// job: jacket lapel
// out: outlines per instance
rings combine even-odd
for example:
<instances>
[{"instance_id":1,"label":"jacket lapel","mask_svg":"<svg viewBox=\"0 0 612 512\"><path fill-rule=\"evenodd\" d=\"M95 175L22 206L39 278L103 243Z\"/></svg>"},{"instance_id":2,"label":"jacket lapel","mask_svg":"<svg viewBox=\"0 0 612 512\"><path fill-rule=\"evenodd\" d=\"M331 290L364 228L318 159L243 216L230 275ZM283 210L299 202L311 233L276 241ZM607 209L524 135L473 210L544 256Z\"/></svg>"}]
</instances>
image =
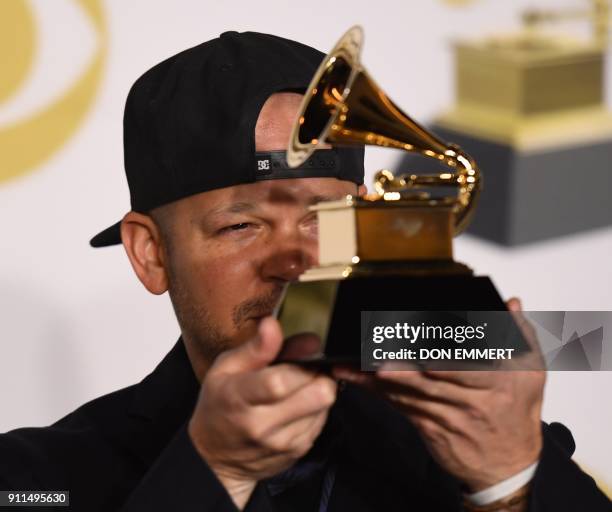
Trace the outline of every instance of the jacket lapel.
<instances>
[{"instance_id":1,"label":"jacket lapel","mask_svg":"<svg viewBox=\"0 0 612 512\"><path fill-rule=\"evenodd\" d=\"M184 341L180 338L173 348L153 371L135 387L128 413L129 420L132 426L129 430L129 446L132 453L148 467L152 464L177 431L189 420L199 393L200 385L194 374L184 346Z\"/></svg>"}]
</instances>

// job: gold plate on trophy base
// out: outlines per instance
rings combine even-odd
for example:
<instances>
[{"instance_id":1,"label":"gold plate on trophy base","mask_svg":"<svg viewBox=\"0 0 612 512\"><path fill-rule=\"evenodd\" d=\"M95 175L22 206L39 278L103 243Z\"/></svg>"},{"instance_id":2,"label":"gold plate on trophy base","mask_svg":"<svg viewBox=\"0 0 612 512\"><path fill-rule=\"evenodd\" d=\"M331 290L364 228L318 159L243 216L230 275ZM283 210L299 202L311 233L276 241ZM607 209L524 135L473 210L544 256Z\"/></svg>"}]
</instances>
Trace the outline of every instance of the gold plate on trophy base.
<instances>
[{"instance_id":1,"label":"gold plate on trophy base","mask_svg":"<svg viewBox=\"0 0 612 512\"><path fill-rule=\"evenodd\" d=\"M318 213L319 225L319 266L328 268L348 266L361 262L438 260L452 260L453 212L452 206L440 204L430 205L404 199L395 201L373 200L348 196L341 200L321 203L311 208Z\"/></svg>"}]
</instances>

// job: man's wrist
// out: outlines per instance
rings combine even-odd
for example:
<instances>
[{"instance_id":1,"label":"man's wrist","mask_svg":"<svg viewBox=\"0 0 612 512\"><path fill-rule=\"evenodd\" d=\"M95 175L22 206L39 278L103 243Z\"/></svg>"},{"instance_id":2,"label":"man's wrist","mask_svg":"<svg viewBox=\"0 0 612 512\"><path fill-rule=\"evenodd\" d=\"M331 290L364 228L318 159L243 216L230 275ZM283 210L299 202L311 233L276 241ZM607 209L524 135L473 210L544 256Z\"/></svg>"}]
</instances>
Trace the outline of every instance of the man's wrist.
<instances>
[{"instance_id":1,"label":"man's wrist","mask_svg":"<svg viewBox=\"0 0 612 512\"><path fill-rule=\"evenodd\" d=\"M218 472L213 468L211 468L232 499L234 503L239 510L243 510L248 502L257 484L257 481L252 481L238 480L226 477L223 476L223 473Z\"/></svg>"},{"instance_id":2,"label":"man's wrist","mask_svg":"<svg viewBox=\"0 0 612 512\"><path fill-rule=\"evenodd\" d=\"M524 479L522 483L526 483L533 475L540 459L543 444L543 440L541 432L534 440L534 444L529 451L524 451L523 455L520 460L517 459L514 463L500 467L494 467L488 468L486 472L482 474L476 479L471 479L467 478L463 479L463 483L468 489L467 493L471 496L478 495L482 492L495 487L507 481L514 481L515 477L519 480ZM518 475L530 475L526 480L524 476ZM515 488L519 487L523 484L517 484Z\"/></svg>"},{"instance_id":3,"label":"man's wrist","mask_svg":"<svg viewBox=\"0 0 612 512\"><path fill-rule=\"evenodd\" d=\"M242 510L246 505L257 484L256 480L238 478L232 475L214 462L213 458L194 433L193 420L189 422L187 431L193 445L197 453L206 463L217 479L225 489L238 509Z\"/></svg>"},{"instance_id":4,"label":"man's wrist","mask_svg":"<svg viewBox=\"0 0 612 512\"><path fill-rule=\"evenodd\" d=\"M499 506L502 508L493 508L490 510L507 510L502 505L510 506L510 500L514 506L522 500L526 500L526 490L536 471L539 461L537 461L518 473L496 484L478 492L465 495L465 503L467 510L475 511L480 511L489 510L491 506ZM517 510L522 510L518 507Z\"/></svg>"},{"instance_id":5,"label":"man's wrist","mask_svg":"<svg viewBox=\"0 0 612 512\"><path fill-rule=\"evenodd\" d=\"M525 484L525 485L508 495L485 505L476 505L465 497L463 505L466 512L525 512L527 509L528 499L528 495L530 487L530 483Z\"/></svg>"}]
</instances>

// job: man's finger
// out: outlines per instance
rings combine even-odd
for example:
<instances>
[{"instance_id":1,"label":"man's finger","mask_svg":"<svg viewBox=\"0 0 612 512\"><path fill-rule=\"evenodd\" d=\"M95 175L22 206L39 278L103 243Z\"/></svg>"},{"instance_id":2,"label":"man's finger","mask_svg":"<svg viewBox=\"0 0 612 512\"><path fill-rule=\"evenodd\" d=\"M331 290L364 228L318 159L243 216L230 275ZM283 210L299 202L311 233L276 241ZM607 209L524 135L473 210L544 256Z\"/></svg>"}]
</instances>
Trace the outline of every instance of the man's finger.
<instances>
[{"instance_id":1,"label":"man's finger","mask_svg":"<svg viewBox=\"0 0 612 512\"><path fill-rule=\"evenodd\" d=\"M269 406L265 406L266 412L265 411L266 420L270 425L274 425L274 431L283 428L303 418L317 414L331 407L335 401L337 390L337 385L333 379L323 375L318 375L308 384L300 388L294 393L281 402Z\"/></svg>"},{"instance_id":2,"label":"man's finger","mask_svg":"<svg viewBox=\"0 0 612 512\"><path fill-rule=\"evenodd\" d=\"M450 382L439 379L433 379L423 372L415 371L391 371L387 370L377 372L377 376L381 382L386 383L390 391L394 393L402 393L402 389L405 394L423 397L428 400L456 404L466 404L473 400L474 393L480 392L483 388L476 388L465 386L460 382ZM469 372L451 372L459 374Z\"/></svg>"},{"instance_id":3,"label":"man's finger","mask_svg":"<svg viewBox=\"0 0 612 512\"><path fill-rule=\"evenodd\" d=\"M295 392L299 389L313 381L316 377L315 373L292 364L277 364L265 368L259 371L246 374L241 376L238 388L245 402L252 405L275 404L285 399Z\"/></svg>"},{"instance_id":4,"label":"man's finger","mask_svg":"<svg viewBox=\"0 0 612 512\"><path fill-rule=\"evenodd\" d=\"M351 367L339 366L332 367L332 374L335 379L342 380L370 389L374 389L376 384L376 375L372 372L362 372Z\"/></svg>"},{"instance_id":5,"label":"man's finger","mask_svg":"<svg viewBox=\"0 0 612 512\"><path fill-rule=\"evenodd\" d=\"M460 370L441 370L429 369L424 371L425 376L430 379L444 381L468 388L481 389L488 389L494 386L498 376L496 371L488 371L480 370L476 371Z\"/></svg>"},{"instance_id":6,"label":"man's finger","mask_svg":"<svg viewBox=\"0 0 612 512\"><path fill-rule=\"evenodd\" d=\"M464 434L463 426L465 425L463 409L454 405L433 401L423 398L400 393L388 393L387 398L392 404L403 412L412 420L424 417L432 421L438 426L450 432ZM418 421L413 421L418 429L420 425Z\"/></svg>"},{"instance_id":7,"label":"man's finger","mask_svg":"<svg viewBox=\"0 0 612 512\"><path fill-rule=\"evenodd\" d=\"M279 361L293 360L297 360L313 356L320 352L322 341L315 333L303 333L292 336L285 340L281 351L278 357Z\"/></svg>"},{"instance_id":8,"label":"man's finger","mask_svg":"<svg viewBox=\"0 0 612 512\"><path fill-rule=\"evenodd\" d=\"M522 311L522 304L519 298L515 297L511 297L506 303L506 305L509 311L514 312Z\"/></svg>"},{"instance_id":9,"label":"man's finger","mask_svg":"<svg viewBox=\"0 0 612 512\"><path fill-rule=\"evenodd\" d=\"M516 298L510 298L506 304L511 315L532 350L535 348L539 349L536 332L532 325L523 314L520 300Z\"/></svg>"},{"instance_id":10,"label":"man's finger","mask_svg":"<svg viewBox=\"0 0 612 512\"><path fill-rule=\"evenodd\" d=\"M282 330L278 321L272 317L267 317L262 319L258 327L257 334L250 340L239 346L220 355L211 371L227 373L237 373L255 370L268 366L271 362L275 360L281 349L283 342Z\"/></svg>"},{"instance_id":11,"label":"man's finger","mask_svg":"<svg viewBox=\"0 0 612 512\"><path fill-rule=\"evenodd\" d=\"M521 354L516 358L509 362L505 362L504 367L510 370L546 370L546 364L539 344L536 330L523 313L519 299L514 298L507 301L507 306L514 321L519 328L523 337L527 343L530 350Z\"/></svg>"},{"instance_id":12,"label":"man's finger","mask_svg":"<svg viewBox=\"0 0 612 512\"><path fill-rule=\"evenodd\" d=\"M266 435L265 442L273 451L288 452L297 452L301 455L307 452L322 429L327 419L327 411L324 410L298 419L291 423L271 431Z\"/></svg>"}]
</instances>

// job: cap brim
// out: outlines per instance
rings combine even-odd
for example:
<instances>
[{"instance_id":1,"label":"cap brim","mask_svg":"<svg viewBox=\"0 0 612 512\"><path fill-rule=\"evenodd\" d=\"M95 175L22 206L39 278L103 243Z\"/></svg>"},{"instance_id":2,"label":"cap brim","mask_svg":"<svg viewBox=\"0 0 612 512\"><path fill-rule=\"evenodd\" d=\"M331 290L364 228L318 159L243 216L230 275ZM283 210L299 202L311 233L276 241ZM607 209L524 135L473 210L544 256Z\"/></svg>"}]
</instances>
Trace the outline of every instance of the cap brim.
<instances>
[{"instance_id":1,"label":"cap brim","mask_svg":"<svg viewBox=\"0 0 612 512\"><path fill-rule=\"evenodd\" d=\"M120 244L122 243L120 231L121 220L115 224L102 231L95 236L90 240L90 245L95 248L103 247Z\"/></svg>"}]
</instances>

